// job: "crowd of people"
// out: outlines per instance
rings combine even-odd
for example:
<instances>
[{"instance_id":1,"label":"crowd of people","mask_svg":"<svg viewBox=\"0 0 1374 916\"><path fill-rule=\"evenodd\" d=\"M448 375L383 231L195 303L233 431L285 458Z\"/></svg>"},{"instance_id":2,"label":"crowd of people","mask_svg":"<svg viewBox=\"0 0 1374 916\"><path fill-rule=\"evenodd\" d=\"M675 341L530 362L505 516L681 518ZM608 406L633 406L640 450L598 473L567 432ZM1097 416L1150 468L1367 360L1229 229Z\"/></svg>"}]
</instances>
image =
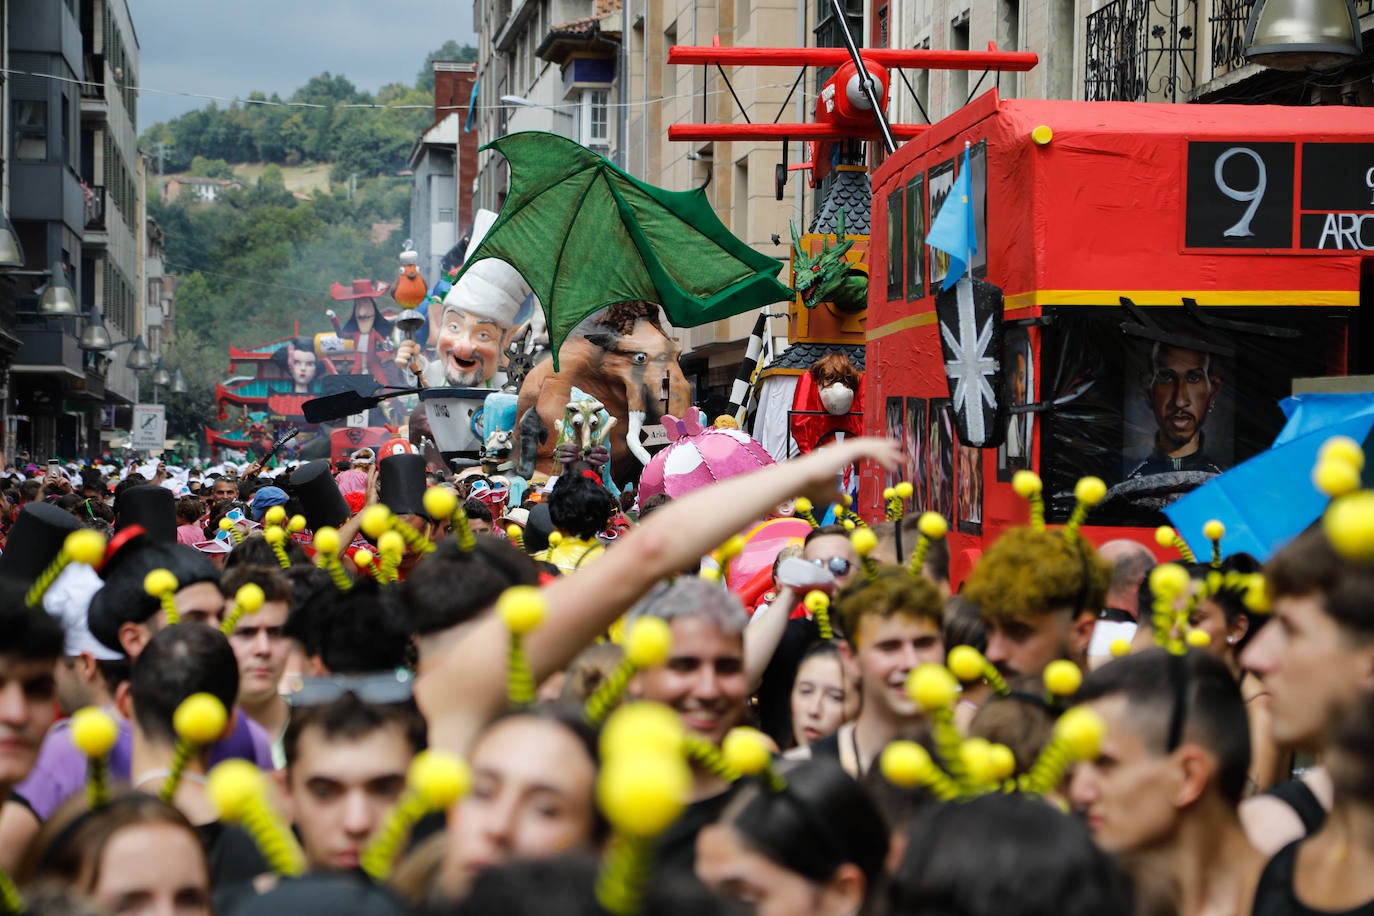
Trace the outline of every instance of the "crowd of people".
<instances>
[{"instance_id":1,"label":"crowd of people","mask_svg":"<svg viewBox=\"0 0 1374 916\"><path fill-rule=\"evenodd\" d=\"M480 473L455 479L415 454L360 455L284 468L35 467L0 481L5 538L0 578L0 910L46 914L460 913L464 914L725 913L926 916L1374 913L1374 722L1374 556L1356 555L1317 524L1265 563L1217 548L1212 562L1157 563L1157 550L1125 540L1092 547L1075 517L1062 529L1044 526L1033 474L1016 485L1032 500L1032 523L1001 535L953 591L942 519L902 515L902 493L887 493L888 518L861 520L834 491L838 473L858 463L893 472L903 459L895 442L851 439L791 461L637 507L611 496L594 470L574 462L518 505ZM779 551L764 602L747 609L726 584L739 533L765 518L794 514L811 522L811 534ZM1081 509L1103 497L1086 486Z\"/></svg>"}]
</instances>

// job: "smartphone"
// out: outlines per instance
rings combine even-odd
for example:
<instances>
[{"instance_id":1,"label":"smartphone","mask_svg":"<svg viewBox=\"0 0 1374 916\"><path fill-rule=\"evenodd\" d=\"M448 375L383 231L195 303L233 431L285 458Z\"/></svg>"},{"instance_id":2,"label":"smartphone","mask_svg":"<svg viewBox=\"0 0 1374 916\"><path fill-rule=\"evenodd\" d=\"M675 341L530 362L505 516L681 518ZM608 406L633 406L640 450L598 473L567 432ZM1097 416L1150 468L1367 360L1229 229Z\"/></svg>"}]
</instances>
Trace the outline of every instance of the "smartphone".
<instances>
[{"instance_id":1,"label":"smartphone","mask_svg":"<svg viewBox=\"0 0 1374 916\"><path fill-rule=\"evenodd\" d=\"M49 459L47 463L49 467L60 467L61 463L60 459Z\"/></svg>"}]
</instances>

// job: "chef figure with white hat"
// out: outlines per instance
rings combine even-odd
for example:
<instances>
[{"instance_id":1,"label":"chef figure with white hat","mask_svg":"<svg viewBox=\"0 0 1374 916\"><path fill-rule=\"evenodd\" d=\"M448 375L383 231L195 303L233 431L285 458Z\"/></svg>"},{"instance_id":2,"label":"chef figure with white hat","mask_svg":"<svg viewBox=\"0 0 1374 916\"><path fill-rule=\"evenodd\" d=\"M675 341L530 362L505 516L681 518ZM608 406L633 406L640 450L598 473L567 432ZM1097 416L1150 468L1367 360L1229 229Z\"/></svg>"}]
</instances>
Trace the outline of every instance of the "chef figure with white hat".
<instances>
[{"instance_id":1,"label":"chef figure with white hat","mask_svg":"<svg viewBox=\"0 0 1374 916\"><path fill-rule=\"evenodd\" d=\"M397 348L396 363L405 369L409 382L418 374L424 386L492 387L499 370L500 359L525 301L531 297L531 288L508 262L489 257L472 265L449 290L443 300L434 358L422 357L420 344L412 340L403 341ZM470 257L496 218L496 213L479 211L466 255Z\"/></svg>"}]
</instances>

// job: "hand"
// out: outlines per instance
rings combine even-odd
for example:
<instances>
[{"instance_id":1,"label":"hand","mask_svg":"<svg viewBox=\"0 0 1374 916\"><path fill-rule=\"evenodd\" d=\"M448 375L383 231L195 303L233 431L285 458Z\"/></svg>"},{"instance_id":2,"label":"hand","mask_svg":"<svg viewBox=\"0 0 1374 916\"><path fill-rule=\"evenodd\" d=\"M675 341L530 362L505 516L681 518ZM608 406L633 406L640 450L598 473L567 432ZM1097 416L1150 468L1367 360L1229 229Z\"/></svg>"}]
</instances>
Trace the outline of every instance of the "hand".
<instances>
[{"instance_id":1,"label":"hand","mask_svg":"<svg viewBox=\"0 0 1374 916\"><path fill-rule=\"evenodd\" d=\"M256 477L262 470L262 463L254 460L245 471L245 477L250 478Z\"/></svg>"},{"instance_id":2,"label":"hand","mask_svg":"<svg viewBox=\"0 0 1374 916\"><path fill-rule=\"evenodd\" d=\"M815 506L824 506L835 502L838 496L837 477L842 470L850 465L865 459L875 461L883 470L894 470L904 461L900 444L894 440L872 437L847 439L841 443L825 447L794 461L806 463L807 479L803 489L796 495L809 497Z\"/></svg>"},{"instance_id":3,"label":"hand","mask_svg":"<svg viewBox=\"0 0 1374 916\"><path fill-rule=\"evenodd\" d=\"M415 340L403 340L397 348L394 360L396 366L403 368L407 368L418 376L422 370L418 367L418 358L421 352L421 345Z\"/></svg>"},{"instance_id":4,"label":"hand","mask_svg":"<svg viewBox=\"0 0 1374 916\"><path fill-rule=\"evenodd\" d=\"M608 447L604 445L596 445L588 449L585 454L585 460L594 467L599 468L607 464L610 460L610 452Z\"/></svg>"},{"instance_id":5,"label":"hand","mask_svg":"<svg viewBox=\"0 0 1374 916\"><path fill-rule=\"evenodd\" d=\"M365 506L377 504L379 496L379 473L376 463L369 466L366 475L365 498Z\"/></svg>"},{"instance_id":6,"label":"hand","mask_svg":"<svg viewBox=\"0 0 1374 916\"><path fill-rule=\"evenodd\" d=\"M581 459L580 447L574 443L563 443L555 447L555 457L559 464L565 466Z\"/></svg>"},{"instance_id":7,"label":"hand","mask_svg":"<svg viewBox=\"0 0 1374 916\"><path fill-rule=\"evenodd\" d=\"M829 594L835 590L836 581L833 575L825 568L798 557L787 557L778 566L778 584L802 596L813 590L819 590Z\"/></svg>"}]
</instances>

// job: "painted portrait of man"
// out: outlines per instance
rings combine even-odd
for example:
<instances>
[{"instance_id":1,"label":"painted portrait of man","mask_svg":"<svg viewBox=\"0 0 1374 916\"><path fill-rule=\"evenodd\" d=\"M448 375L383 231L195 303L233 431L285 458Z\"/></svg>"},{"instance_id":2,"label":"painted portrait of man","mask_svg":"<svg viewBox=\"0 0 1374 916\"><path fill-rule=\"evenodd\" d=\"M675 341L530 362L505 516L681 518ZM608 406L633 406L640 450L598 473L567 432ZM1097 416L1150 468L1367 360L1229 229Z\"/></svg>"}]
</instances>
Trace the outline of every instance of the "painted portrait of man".
<instances>
[{"instance_id":1,"label":"painted portrait of man","mask_svg":"<svg viewBox=\"0 0 1374 916\"><path fill-rule=\"evenodd\" d=\"M1198 471L1220 475L1222 467L1207 454L1204 425L1215 407L1222 383L1222 377L1210 353L1162 343L1153 343L1150 356L1150 373L1144 384L1144 394L1156 427L1152 450L1126 474L1131 479L1178 471Z\"/></svg>"}]
</instances>

